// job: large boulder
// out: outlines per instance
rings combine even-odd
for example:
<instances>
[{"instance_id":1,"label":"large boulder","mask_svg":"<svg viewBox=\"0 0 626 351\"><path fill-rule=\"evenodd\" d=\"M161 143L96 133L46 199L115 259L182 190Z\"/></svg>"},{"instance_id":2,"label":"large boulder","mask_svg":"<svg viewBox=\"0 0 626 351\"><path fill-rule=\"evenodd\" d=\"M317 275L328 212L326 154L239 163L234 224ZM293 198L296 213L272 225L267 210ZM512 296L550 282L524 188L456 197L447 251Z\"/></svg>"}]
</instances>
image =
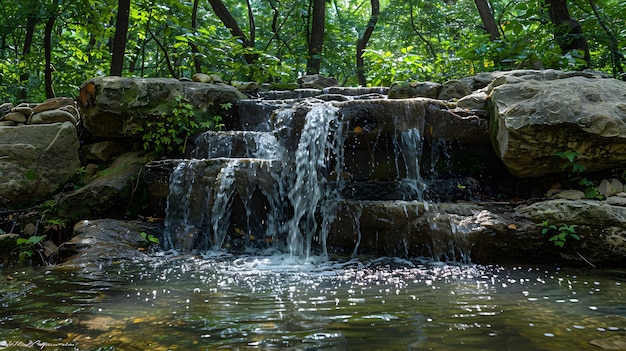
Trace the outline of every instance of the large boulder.
<instances>
[{"instance_id":1,"label":"large boulder","mask_svg":"<svg viewBox=\"0 0 626 351\"><path fill-rule=\"evenodd\" d=\"M83 123L86 129L95 137L140 137L142 128L149 121L160 118L171 113L175 105L175 97L183 95L194 105L196 116L199 120L210 120L217 112L223 104L229 104L236 105L237 101L248 98L232 86L220 83L215 84L209 83L191 82L165 78L136 78L114 77L97 77L86 82L82 85L79 99L83 112Z\"/></svg>"},{"instance_id":2,"label":"large boulder","mask_svg":"<svg viewBox=\"0 0 626 351\"><path fill-rule=\"evenodd\" d=\"M75 126L70 122L59 123L17 126L9 127L0 127L0 207L10 207L28 201L45 198L71 178L81 165L79 158L79 142Z\"/></svg>"},{"instance_id":3,"label":"large boulder","mask_svg":"<svg viewBox=\"0 0 626 351\"><path fill-rule=\"evenodd\" d=\"M577 151L582 156L575 161L585 166L588 171L596 171L610 169L623 164L626 159L626 82L613 79L600 79L575 76L567 78L541 81L532 79L526 80L515 77L502 77L498 78L490 96L491 114L491 138L497 153L512 174L521 177L539 177L547 174L560 172L565 160L553 154L556 152Z\"/></svg>"}]
</instances>

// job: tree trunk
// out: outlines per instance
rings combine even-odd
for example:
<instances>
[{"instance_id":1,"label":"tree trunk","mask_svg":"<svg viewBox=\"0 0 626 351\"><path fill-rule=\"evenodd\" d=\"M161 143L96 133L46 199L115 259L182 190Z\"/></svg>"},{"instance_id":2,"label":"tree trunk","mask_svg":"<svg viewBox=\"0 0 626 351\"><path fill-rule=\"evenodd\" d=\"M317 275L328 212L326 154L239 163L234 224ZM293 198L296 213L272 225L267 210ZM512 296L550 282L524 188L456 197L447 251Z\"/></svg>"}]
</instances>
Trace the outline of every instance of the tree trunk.
<instances>
[{"instance_id":1,"label":"tree trunk","mask_svg":"<svg viewBox=\"0 0 626 351\"><path fill-rule=\"evenodd\" d=\"M53 8L47 21L45 26L44 35L44 50L45 64L44 77L46 98L49 99L54 97L55 95L53 88L52 73L54 69L52 65L51 55L52 49L52 32L56 18L56 11L58 4L58 0L55 0L53 4Z\"/></svg>"},{"instance_id":2,"label":"tree trunk","mask_svg":"<svg viewBox=\"0 0 626 351\"><path fill-rule=\"evenodd\" d=\"M27 57L30 53L32 45L34 32L38 19L34 13L28 16L26 27L26 31L25 35L21 61L25 62ZM29 73L24 70L20 73L19 82L20 86L17 97L19 101L23 101L27 100L28 90L27 86L29 78Z\"/></svg>"},{"instance_id":3,"label":"tree trunk","mask_svg":"<svg viewBox=\"0 0 626 351\"><path fill-rule=\"evenodd\" d=\"M240 39L244 47L254 47L254 43L249 39L240 27L235 19L225 6L221 0L208 0L212 8L215 13L224 25L231 33L235 37ZM246 54L243 56L248 64L256 62L257 56L258 55Z\"/></svg>"},{"instance_id":4,"label":"tree trunk","mask_svg":"<svg viewBox=\"0 0 626 351\"><path fill-rule=\"evenodd\" d=\"M122 76L124 57L127 38L127 34L129 22L130 0L118 0L118 8L113 45L110 76Z\"/></svg>"},{"instance_id":5,"label":"tree trunk","mask_svg":"<svg viewBox=\"0 0 626 351\"><path fill-rule=\"evenodd\" d=\"M578 50L584 52L584 59L586 63L586 68L590 67L590 55L588 45L584 36L583 35L581 26L577 21L571 18L568 9L566 0L545 0L545 3L549 6L548 10L551 21L556 27L555 34L554 34L557 45L561 48L561 52L565 54L573 50Z\"/></svg>"},{"instance_id":6,"label":"tree trunk","mask_svg":"<svg viewBox=\"0 0 626 351\"><path fill-rule=\"evenodd\" d=\"M323 44L325 27L325 0L312 0L312 17L308 47L309 54L309 58L307 62L307 74L319 74L321 66Z\"/></svg>"},{"instance_id":7,"label":"tree trunk","mask_svg":"<svg viewBox=\"0 0 626 351\"><path fill-rule=\"evenodd\" d=\"M485 29L490 36L490 41L495 41L500 37L500 33L497 25L495 21L493 13L487 0L474 0L475 4L477 8Z\"/></svg>"},{"instance_id":8,"label":"tree trunk","mask_svg":"<svg viewBox=\"0 0 626 351\"><path fill-rule=\"evenodd\" d=\"M189 44L192 52L195 71L197 73L201 73L201 63L199 55L199 51L197 45L193 42L191 40ZM191 26L194 31L197 29L197 18L198 6L199 0L194 0L193 3L191 23Z\"/></svg>"},{"instance_id":9,"label":"tree trunk","mask_svg":"<svg viewBox=\"0 0 626 351\"><path fill-rule=\"evenodd\" d=\"M622 61L624 60L624 56L620 53L619 48L619 42L615 34L611 31L598 11L594 0L589 0L589 3L600 25L607 35L609 39L609 49L611 53L611 60L613 67L613 73L615 78L620 78L626 81L626 76L622 67Z\"/></svg>"},{"instance_id":10,"label":"tree trunk","mask_svg":"<svg viewBox=\"0 0 626 351\"><path fill-rule=\"evenodd\" d=\"M357 43L357 47L356 64L358 80L361 86L366 86L367 84L364 69L364 61L362 56L367 46L369 40L374 30L380 13L380 9L379 0L371 0L371 13L369 21L367 26L363 34L358 38Z\"/></svg>"}]
</instances>

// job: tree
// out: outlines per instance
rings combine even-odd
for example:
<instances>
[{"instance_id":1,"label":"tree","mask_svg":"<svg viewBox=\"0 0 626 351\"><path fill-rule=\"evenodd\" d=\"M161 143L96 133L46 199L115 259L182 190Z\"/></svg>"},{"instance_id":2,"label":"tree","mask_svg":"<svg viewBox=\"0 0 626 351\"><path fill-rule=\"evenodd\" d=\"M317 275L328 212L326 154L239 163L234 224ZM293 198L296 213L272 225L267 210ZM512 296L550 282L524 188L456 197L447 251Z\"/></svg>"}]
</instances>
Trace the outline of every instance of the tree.
<instances>
[{"instance_id":1,"label":"tree","mask_svg":"<svg viewBox=\"0 0 626 351\"><path fill-rule=\"evenodd\" d=\"M574 50L581 51L586 65L582 68L588 68L590 65L590 54L588 44L583 34L580 24L570 16L566 0L546 0L545 2L548 7L548 11L551 21L556 27L554 34L554 37L558 45L561 49L562 54L566 54L571 52Z\"/></svg>"},{"instance_id":2,"label":"tree","mask_svg":"<svg viewBox=\"0 0 626 351\"><path fill-rule=\"evenodd\" d=\"M490 41L494 41L500 38L500 33L490 6L487 0L474 0L475 3L483 24L487 33L490 35Z\"/></svg>"},{"instance_id":3,"label":"tree","mask_svg":"<svg viewBox=\"0 0 626 351\"><path fill-rule=\"evenodd\" d=\"M247 48L254 48L255 31L254 27L250 28L251 33L250 38L248 38L232 15L221 0L209 0L213 10L220 20L221 20L225 27L229 29L232 35L240 40L242 45ZM253 54L244 54L244 58L248 64L254 63L258 55ZM247 2L249 18L249 22L253 24L254 20L252 16L251 6L249 0Z\"/></svg>"},{"instance_id":4,"label":"tree","mask_svg":"<svg viewBox=\"0 0 626 351\"><path fill-rule=\"evenodd\" d=\"M52 77L52 73L54 69L52 65L52 32L57 15L58 0L54 0L52 6L49 11L49 16L46 23L44 33L44 47L45 67L44 71L45 85L45 91L47 99L53 98L55 95L53 87Z\"/></svg>"},{"instance_id":5,"label":"tree","mask_svg":"<svg viewBox=\"0 0 626 351\"><path fill-rule=\"evenodd\" d=\"M125 52L129 22L130 4L130 0L118 0L118 5L117 18L115 28L115 35L113 41L113 47L111 61L111 67L110 76L120 76L122 75Z\"/></svg>"},{"instance_id":6,"label":"tree","mask_svg":"<svg viewBox=\"0 0 626 351\"><path fill-rule=\"evenodd\" d=\"M371 0L370 4L371 8L371 14L366 28L362 35L358 37L356 48L357 53L356 56L356 66L358 78L358 81L361 86L367 86L367 81L365 75L365 71L363 55L367 46L367 44L374 30L380 14L380 7L379 0Z\"/></svg>"},{"instance_id":7,"label":"tree","mask_svg":"<svg viewBox=\"0 0 626 351\"><path fill-rule=\"evenodd\" d=\"M307 74L317 74L320 72L324 37L324 30L326 21L325 16L326 15L325 0L310 0L310 4L309 6L311 19L309 28L308 43L308 51L309 57L307 63Z\"/></svg>"}]
</instances>

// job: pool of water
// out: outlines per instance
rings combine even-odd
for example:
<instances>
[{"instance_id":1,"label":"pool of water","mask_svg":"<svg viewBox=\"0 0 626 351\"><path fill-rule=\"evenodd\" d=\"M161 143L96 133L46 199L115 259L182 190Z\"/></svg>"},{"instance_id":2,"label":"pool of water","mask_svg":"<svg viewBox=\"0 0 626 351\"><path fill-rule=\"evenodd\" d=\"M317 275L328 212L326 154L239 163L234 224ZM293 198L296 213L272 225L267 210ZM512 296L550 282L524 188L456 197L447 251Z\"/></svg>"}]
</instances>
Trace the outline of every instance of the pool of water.
<instances>
[{"instance_id":1,"label":"pool of water","mask_svg":"<svg viewBox=\"0 0 626 351\"><path fill-rule=\"evenodd\" d=\"M553 350L626 350L626 270L579 270L550 267L458 265L388 258L299 262L286 256L235 256L217 255L213 257L159 257L149 261L117 263L107 267L64 270L49 268L2 269L3 283L0 289L0 350L208 350L225 349L248 350Z\"/></svg>"}]
</instances>

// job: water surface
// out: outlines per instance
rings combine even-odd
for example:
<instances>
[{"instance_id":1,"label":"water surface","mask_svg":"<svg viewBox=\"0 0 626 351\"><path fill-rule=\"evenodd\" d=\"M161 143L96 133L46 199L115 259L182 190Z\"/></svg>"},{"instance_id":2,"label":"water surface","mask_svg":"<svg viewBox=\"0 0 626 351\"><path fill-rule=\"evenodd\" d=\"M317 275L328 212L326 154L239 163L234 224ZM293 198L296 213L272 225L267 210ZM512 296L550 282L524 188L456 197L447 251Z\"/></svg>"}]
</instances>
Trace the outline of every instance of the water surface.
<instances>
[{"instance_id":1,"label":"water surface","mask_svg":"<svg viewBox=\"0 0 626 351\"><path fill-rule=\"evenodd\" d=\"M213 257L160 257L150 261L117 263L112 266L71 271L43 268L3 269L5 282L0 290L0 350L214 350L218 349L261 350L588 350L626 349L626 273L622 270L579 270L542 267L461 265L386 258L320 262L301 262L286 256L233 256L217 255Z\"/></svg>"}]
</instances>

